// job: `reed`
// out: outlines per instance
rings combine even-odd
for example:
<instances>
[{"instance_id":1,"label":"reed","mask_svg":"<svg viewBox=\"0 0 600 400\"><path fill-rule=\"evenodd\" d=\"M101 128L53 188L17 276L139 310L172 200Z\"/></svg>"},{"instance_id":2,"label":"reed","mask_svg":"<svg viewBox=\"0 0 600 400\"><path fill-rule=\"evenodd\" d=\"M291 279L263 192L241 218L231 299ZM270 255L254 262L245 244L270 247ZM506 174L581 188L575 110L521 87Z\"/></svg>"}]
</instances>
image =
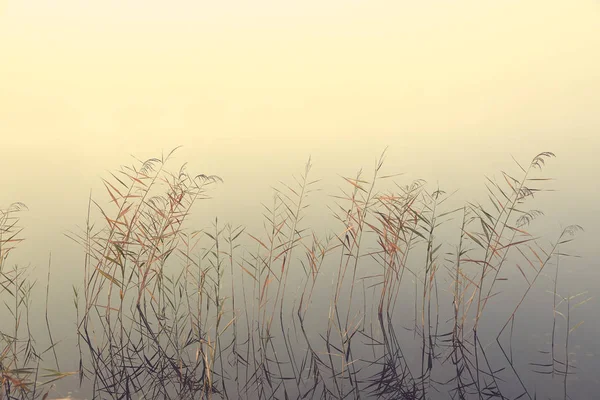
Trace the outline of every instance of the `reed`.
<instances>
[{"instance_id":1,"label":"reed","mask_svg":"<svg viewBox=\"0 0 600 400\"><path fill-rule=\"evenodd\" d=\"M83 249L82 287L73 287L79 360L78 383L91 382L93 398L208 399L218 398L289 399L312 398L331 399L354 398L425 399L444 392L457 399L533 398L537 395L522 377L510 350L508 355L500 339L510 323L512 333L515 317L553 257L561 257L559 250L581 227L569 226L552 246L545 246L526 230L543 212L527 208L527 202L551 179L535 175L554 154L540 152L526 168L517 163L519 176L502 172L500 182L487 177L488 204L467 203L459 207L447 207L453 194L438 188L430 192L422 179L401 186L396 175L383 175L385 150L376 163L369 179L360 170L355 177L341 177L344 185L328 207L339 225L322 237L304 223L307 210L320 181L312 177L310 158L300 176L274 188L272 203L264 206L263 233L215 219L208 229L192 230L187 222L197 202L208 198L207 189L223 181L215 175L191 175L184 164L174 173L167 167L174 150L167 155L124 166L104 180L106 201L89 197L87 223L81 231L66 234ZM3 228L0 238L0 295L11 295L15 326L2 334L0 365L3 389L0 399L12 397L16 390L32 398L49 394L35 389L37 377L26 382L24 376L37 375L42 356L34 351L31 336L21 325L21 315L26 315L32 294L20 269L6 270L4 260L19 231L12 219L22 205L1 213ZM486 305L503 295L498 286L508 279L519 280L524 287L510 313L492 318L506 321L495 339L507 362L502 368L491 364L489 345L483 345L480 329L486 322ZM567 297L565 361L558 362L554 353L556 318L561 302L553 302L552 371L549 376L569 374L569 335L579 325L570 326L571 297ZM440 230L457 219L456 244L441 239ZM50 321L46 320L57 378L62 378ZM49 264L46 299L51 288ZM558 264L553 285L557 294ZM14 339L26 331L25 342ZM413 326L404 326L410 314Z\"/></svg>"},{"instance_id":2,"label":"reed","mask_svg":"<svg viewBox=\"0 0 600 400\"><path fill-rule=\"evenodd\" d=\"M75 374L71 372L60 372L58 358L55 351L55 344L53 340L48 319L48 302L50 267L50 260L48 270L48 284L46 289L45 314L50 342L50 347L43 351L38 351L31 326L30 319L34 288L37 281L30 279L30 267L20 267L16 264L11 268L7 266L8 255L24 240L20 235L23 230L18 224L20 219L19 213L28 209L23 203L13 203L8 207L0 210L0 296L8 313L0 314L0 400L9 399L25 399L48 398L53 382ZM40 368L44 356L49 351L53 351L56 369Z\"/></svg>"}]
</instances>

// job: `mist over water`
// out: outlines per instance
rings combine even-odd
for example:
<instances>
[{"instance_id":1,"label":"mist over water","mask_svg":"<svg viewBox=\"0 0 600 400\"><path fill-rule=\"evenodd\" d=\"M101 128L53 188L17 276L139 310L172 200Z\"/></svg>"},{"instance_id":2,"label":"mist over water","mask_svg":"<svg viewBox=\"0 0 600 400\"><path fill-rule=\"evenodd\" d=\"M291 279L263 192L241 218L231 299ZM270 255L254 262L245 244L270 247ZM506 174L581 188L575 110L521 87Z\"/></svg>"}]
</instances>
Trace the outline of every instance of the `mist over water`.
<instances>
[{"instance_id":1,"label":"mist over water","mask_svg":"<svg viewBox=\"0 0 600 400\"><path fill-rule=\"evenodd\" d=\"M527 207L544 211L527 230L548 246L567 225L584 227L564 249L581 257L562 259L558 292L564 296L585 292L594 298L573 312L571 325L584 321L570 338L578 369L570 382L571 398L584 398L600 385L593 372L600 367L599 319L595 311L600 290L598 188L600 133L600 29L600 7L597 2L518 1L440 4L436 2L273 2L224 4L186 1L175 5L138 1L89 4L68 0L18 1L0 0L0 209L21 201L29 209L19 214L24 240L8 257L6 266L30 266L29 277L34 281L31 327L42 349L49 346L44 310L49 257L51 262L48 314L62 369L75 372L79 360L73 350L77 323L72 288L82 288L85 252L64 234L85 226L90 194L103 208L111 205L103 180L120 167L165 154L180 144L166 168L176 173L184 162L189 174L217 175L225 181L207 188L209 198L197 201L186 224L190 230L211 229L211 223L242 225L252 235L264 237L264 206L273 204L273 187L295 184L310 156L317 192L311 193L301 226L323 238L329 233L341 234L345 227L331 215L339 195L361 168L365 180L371 181L377 160L387 146L381 175L404 174L381 182L380 192L424 178L430 191L439 188L453 194L443 208L448 211L470 202L489 205L486 176L504 184L502 172L519 175L518 162L525 167L540 152L554 152L538 176L554 178L540 183L549 192L537 192ZM552 327L553 265L535 285L516 317L513 347L531 352L531 360L521 360L518 368L532 388L538 378L531 365ZM329 313L332 283L339 261L331 259L313 299L314 313L306 323L316 332ZM513 307L490 299L480 334L492 342ZM413 327L413 282L403 282L398 326ZM435 236L446 252L456 251L461 220L458 215ZM526 286L516 268L496 287L505 296L520 298ZM440 307L452 316L451 277L446 270L440 274ZM245 250L253 252L256 242L244 234ZM62 394L78 385L74 379L61 385ZM298 262L292 280L305 276ZM101 214L93 211L93 223L103 224ZM365 250L377 248L377 241L365 241ZM365 260L365 271L377 263Z\"/></svg>"}]
</instances>

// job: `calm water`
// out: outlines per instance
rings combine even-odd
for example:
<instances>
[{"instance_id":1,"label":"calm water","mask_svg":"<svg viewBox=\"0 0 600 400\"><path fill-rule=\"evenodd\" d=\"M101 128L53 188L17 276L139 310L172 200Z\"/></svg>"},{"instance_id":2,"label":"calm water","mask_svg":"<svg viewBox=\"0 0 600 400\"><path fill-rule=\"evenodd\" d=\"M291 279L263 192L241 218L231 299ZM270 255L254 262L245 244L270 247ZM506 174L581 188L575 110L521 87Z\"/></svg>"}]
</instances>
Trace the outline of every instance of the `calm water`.
<instances>
[{"instance_id":1,"label":"calm water","mask_svg":"<svg viewBox=\"0 0 600 400\"><path fill-rule=\"evenodd\" d=\"M436 273L433 318L423 340L421 320L424 244L418 245L411 252L405 267L407 277L394 289L398 294L390 320L379 321L376 312L379 295L377 274L382 274L381 265L367 255L379 248L374 236L365 234L359 271L354 281L357 287L350 314L362 338L355 340L351 355L358 365L362 364L360 379L386 381L388 375L378 368L384 356L394 354L393 359L405 366L414 385L429 398L445 398L452 394L456 396L456 369L452 365L452 346L446 343L453 328L453 256L456 252L461 215L456 215L436 230L435 246L440 245L440 254L447 254L438 263L440 271ZM465 352L479 351L475 360L485 364L495 373L493 382L507 399L523 395L551 397L564 392L565 382L559 374L551 376L551 349L553 281L556 265L554 259L547 265L498 343L496 338L535 274L531 269L525 269L526 279L518 271L527 262L512 254L494 292L498 296L490 300L478 331L478 346L473 346L472 327L474 314L470 314L465 325ZM561 258L557 291L561 296L580 295L572 304L591 298L569 314L569 328L577 327L569 337L569 362L573 375L567 381L568 394L573 398L590 398L599 385L594 370L600 367L595 332L599 322L593 310L597 288L597 276L594 266L595 250L587 245L592 229L577 233L573 242L560 246L561 253L576 254L579 258ZM73 286L81 293L84 287L84 251L71 241L57 237L61 233L71 233L59 230L53 236L60 247L52 249L49 308L50 325L62 371L78 370L79 353L76 347L76 311L73 305ZM236 311L238 338L247 335L246 323L258 330L260 318L256 308L258 294L247 274L251 264L246 264L257 244L247 233L267 241L264 228L254 222L238 240L242 247L233 255L247 270L235 266L233 278L227 266L221 290L231 294L231 280L235 281ZM319 271L304 324L309 342L321 355L329 353L323 336L327 329L339 266L338 255L328 257ZM330 196L318 191L308 196L309 207L298 229L309 228L323 241L328 234L341 232L340 222L333 219L331 211L339 200L331 196L343 193L324 181L316 184L330 191ZM291 264L290 287L285 292L286 330L293 330L291 345L300 358L308 345L300 335L295 314L307 277L303 272L305 256L299 249ZM49 346L46 323L43 317L49 253L45 265L32 266L29 271L30 279L38 281L32 297L31 327L39 349ZM229 221L211 209L218 208L219 191L224 192L225 182L222 188L214 190L214 198L200 201L193 210L188 227L192 230L200 227L214 234L210 219L220 216L221 229ZM551 221L552 214L548 212L530 225L530 233L544 238L538 241L547 252L561 232L561 224ZM92 381L87 379L80 389L74 376L59 382L54 392L82 397L91 395ZM566 322L558 318L556 327L555 366L559 371L564 355ZM466 200L460 190L440 206L439 214L459 208ZM547 200L558 193L546 192L526 203L532 208L560 206ZM30 237L10 255L10 263L23 265L27 247L33 241ZM392 398L399 396L397 389L376 387L380 392L365 384L364 396L377 395ZM340 288L339 309L348 307L352 280L346 279ZM373 350L382 344L370 337L394 338L395 352ZM165 272L175 278L185 263L169 262ZM491 381L481 378L482 392L488 397L496 393ZM323 389L295 392L293 387L286 389L291 396L306 393L317 397L323 395ZM431 354L433 363L424 382L419 374ZM109 197L98 189L98 203L110 210ZM257 392L242 392L232 381L227 384L229 392L257 396ZM54 368L53 355L46 351L45 367ZM274 345L282 352L286 344L280 337L274 339ZM394 189L394 184L382 182L381 193ZM33 211L23 212L21 226L30 218ZM100 214L92 211L92 220L102 225ZM473 189L471 202L478 203L478 191ZM270 289L265 297L272 303L275 291ZM475 396L471 388L466 388L465 396ZM288 375L294 372L287 365L282 368ZM548 188L557 186L557 182L544 182ZM408 183L404 177L395 177L399 183ZM309 247L312 239L306 236L303 242ZM239 204L246 210L251 210L253 205ZM347 182L340 182L340 187L351 188ZM559 159L549 159L550 164L559 164ZM232 306L229 298L224 300L227 308ZM558 308L564 315L566 309L564 304ZM8 322L11 316L5 312L3 318ZM235 340L228 332L223 338ZM341 346L334 337L332 346ZM287 184L294 185L293 179L286 179ZM466 357L465 365L475 361ZM35 226L24 232L36 232ZM68 268L62 263L70 258ZM67 231L78 231L74 225Z\"/></svg>"}]
</instances>

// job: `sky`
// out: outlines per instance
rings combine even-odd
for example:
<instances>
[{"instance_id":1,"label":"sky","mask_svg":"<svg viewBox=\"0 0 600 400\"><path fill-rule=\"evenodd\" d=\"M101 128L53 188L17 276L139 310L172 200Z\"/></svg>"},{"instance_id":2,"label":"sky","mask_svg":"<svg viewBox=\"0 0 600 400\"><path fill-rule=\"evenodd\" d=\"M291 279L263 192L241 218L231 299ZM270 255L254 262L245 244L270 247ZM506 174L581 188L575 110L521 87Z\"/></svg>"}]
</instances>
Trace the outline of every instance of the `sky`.
<instances>
[{"instance_id":1,"label":"sky","mask_svg":"<svg viewBox=\"0 0 600 400\"><path fill-rule=\"evenodd\" d=\"M515 165L511 156L525 164L543 150L557 153L548 171L558 179L549 208L562 224L587 222L600 199L596 186L600 138L600 2L591 0L415 1L149 1L1 0L0 5L0 174L0 205L21 201L31 207L24 221L36 249L62 250L57 234L83 222L90 190L102 191L100 178L136 157L149 159L180 145L174 167L188 161L191 172L221 175L226 183L216 190L210 211L243 223L252 223L277 182L299 173L310 155L315 175L334 187L361 167L368 172L387 145L386 172L407 174L407 179L422 178L468 195L483 187L484 176Z\"/></svg>"}]
</instances>

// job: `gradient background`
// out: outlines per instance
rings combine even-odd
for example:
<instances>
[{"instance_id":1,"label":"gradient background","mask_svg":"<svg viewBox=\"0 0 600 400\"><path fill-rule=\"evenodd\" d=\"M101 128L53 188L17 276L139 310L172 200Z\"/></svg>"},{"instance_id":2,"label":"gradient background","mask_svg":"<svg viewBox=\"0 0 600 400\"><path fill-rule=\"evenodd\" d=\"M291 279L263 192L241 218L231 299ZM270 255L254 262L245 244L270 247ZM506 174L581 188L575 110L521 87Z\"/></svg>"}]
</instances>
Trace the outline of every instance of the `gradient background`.
<instances>
[{"instance_id":1,"label":"gradient background","mask_svg":"<svg viewBox=\"0 0 600 400\"><path fill-rule=\"evenodd\" d=\"M214 199L203 205L202 214L249 226L260 222L261 204L271 198L270 186L301 172L308 156L312 156L314 177L324 179L322 187L331 194L342 181L337 175L351 176L363 166L369 177L376 158L389 145L384 173L406 172L406 181L420 177L449 190L460 189L460 198L485 200L484 176L515 167L510 155L525 164L543 150L557 153L545 172L558 180L547 186L558 192L541 195L538 205L547 215L540 222L552 241L562 225L581 224L587 231L578 236L576 250L584 259L576 263L564 284L597 294L600 290L599 244L600 98L600 4L597 0L407 1L155 1L0 0L0 206L20 201L30 206L22 220L27 240L11 257L11 261L34 266L44 276L49 251L53 252L54 273L70 287L56 295L56 302L69 298L71 281L78 282L83 252L61 234L84 223L90 187L102 197L101 176L123 164L130 164L130 153L145 160L181 144L172 167L187 161L192 172L220 175L226 182L212 192ZM591 335L598 319L592 310L590 323L579 328ZM315 203L315 215L327 210ZM600 353L597 340L591 352Z\"/></svg>"}]
</instances>

